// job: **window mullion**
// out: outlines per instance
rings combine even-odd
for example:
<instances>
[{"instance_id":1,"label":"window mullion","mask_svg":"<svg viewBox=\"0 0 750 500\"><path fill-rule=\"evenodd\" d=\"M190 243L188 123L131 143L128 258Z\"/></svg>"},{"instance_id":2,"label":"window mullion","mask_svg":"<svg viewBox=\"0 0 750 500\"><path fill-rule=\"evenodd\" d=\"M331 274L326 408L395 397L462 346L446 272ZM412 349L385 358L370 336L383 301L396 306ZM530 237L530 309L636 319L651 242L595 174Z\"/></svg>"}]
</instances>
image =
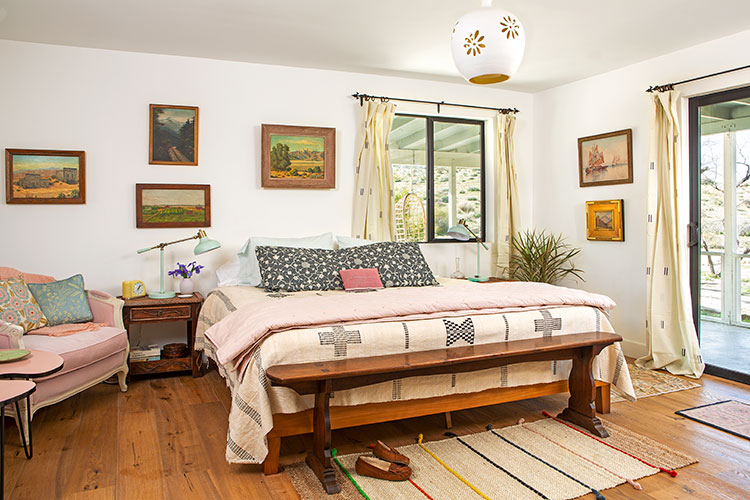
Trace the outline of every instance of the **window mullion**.
<instances>
[{"instance_id":1,"label":"window mullion","mask_svg":"<svg viewBox=\"0 0 750 500\"><path fill-rule=\"evenodd\" d=\"M426 145L427 181L427 207L428 229L427 242L435 240L435 214L434 199L435 195L434 182L434 126L432 117L427 117L426 122Z\"/></svg>"}]
</instances>

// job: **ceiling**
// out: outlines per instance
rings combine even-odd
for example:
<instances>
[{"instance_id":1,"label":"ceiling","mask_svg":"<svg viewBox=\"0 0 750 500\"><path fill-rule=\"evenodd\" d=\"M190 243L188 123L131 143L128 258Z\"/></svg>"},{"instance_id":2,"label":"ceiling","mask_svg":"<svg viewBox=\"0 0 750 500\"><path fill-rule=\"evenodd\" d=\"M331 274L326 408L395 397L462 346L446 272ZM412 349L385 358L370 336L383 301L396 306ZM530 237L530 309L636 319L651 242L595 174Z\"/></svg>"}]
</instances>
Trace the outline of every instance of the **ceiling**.
<instances>
[{"instance_id":1,"label":"ceiling","mask_svg":"<svg viewBox=\"0 0 750 500\"><path fill-rule=\"evenodd\" d=\"M478 0L62 0L0 0L0 39L4 39L88 47L339 70L462 82L451 60L449 42L452 25L463 14L480 6ZM750 2L746 0L722 0L713 4L702 0L631 0L618 2L598 0L495 0L494 4L517 14L526 29L527 45L524 60L515 78L496 87L532 92L546 89L741 31L750 29Z\"/></svg>"}]
</instances>

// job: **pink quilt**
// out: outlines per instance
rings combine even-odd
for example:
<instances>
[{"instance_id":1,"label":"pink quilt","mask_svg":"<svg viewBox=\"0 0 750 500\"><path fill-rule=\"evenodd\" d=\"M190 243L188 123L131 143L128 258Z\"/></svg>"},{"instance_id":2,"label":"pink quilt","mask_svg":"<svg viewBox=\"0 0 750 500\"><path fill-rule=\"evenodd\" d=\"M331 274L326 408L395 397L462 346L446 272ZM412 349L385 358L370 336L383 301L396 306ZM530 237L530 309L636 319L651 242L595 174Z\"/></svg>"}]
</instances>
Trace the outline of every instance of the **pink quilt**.
<instances>
[{"instance_id":1,"label":"pink quilt","mask_svg":"<svg viewBox=\"0 0 750 500\"><path fill-rule=\"evenodd\" d=\"M462 286L410 288L389 288L375 292L338 295L334 297L324 296L291 297L284 301L255 303L242 307L207 330L204 335L214 345L219 361L223 364L230 362L243 374L247 358L263 339L272 333L296 328L348 324L414 320L476 314L494 314L517 308L535 308L553 306L590 306L605 310L614 309L615 303L609 297L580 290L540 283L520 282L504 282L488 284L469 284Z\"/></svg>"}]
</instances>

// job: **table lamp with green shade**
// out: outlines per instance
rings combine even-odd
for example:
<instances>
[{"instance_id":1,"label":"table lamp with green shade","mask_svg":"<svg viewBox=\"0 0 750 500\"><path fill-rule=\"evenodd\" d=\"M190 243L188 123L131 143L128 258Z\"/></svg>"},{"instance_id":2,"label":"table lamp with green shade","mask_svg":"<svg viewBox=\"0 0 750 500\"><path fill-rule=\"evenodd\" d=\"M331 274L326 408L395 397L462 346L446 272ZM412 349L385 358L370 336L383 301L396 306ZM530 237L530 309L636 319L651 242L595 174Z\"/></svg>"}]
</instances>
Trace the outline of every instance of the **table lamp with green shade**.
<instances>
[{"instance_id":1,"label":"table lamp with green shade","mask_svg":"<svg viewBox=\"0 0 750 500\"><path fill-rule=\"evenodd\" d=\"M473 236L477 243L477 270L475 275L468 278L468 280L476 282L485 282L490 279L487 277L483 277L479 275L480 269L480 244L486 250L490 249L483 243L481 238L474 233L467 225L465 219L460 219L457 224L448 230L447 235L459 241L469 241Z\"/></svg>"},{"instance_id":2,"label":"table lamp with green shade","mask_svg":"<svg viewBox=\"0 0 750 500\"><path fill-rule=\"evenodd\" d=\"M195 236L190 237L165 243L160 243L154 246L137 250L138 254L144 253L151 250L160 248L160 291L156 292L149 292L148 297L156 299L174 298L177 292L171 291L165 291L164 286L164 279L165 275L164 264L164 248L170 245L194 239L200 239L194 250L194 254L199 255L218 248L222 245L217 241L209 238L204 230L199 230Z\"/></svg>"}]
</instances>

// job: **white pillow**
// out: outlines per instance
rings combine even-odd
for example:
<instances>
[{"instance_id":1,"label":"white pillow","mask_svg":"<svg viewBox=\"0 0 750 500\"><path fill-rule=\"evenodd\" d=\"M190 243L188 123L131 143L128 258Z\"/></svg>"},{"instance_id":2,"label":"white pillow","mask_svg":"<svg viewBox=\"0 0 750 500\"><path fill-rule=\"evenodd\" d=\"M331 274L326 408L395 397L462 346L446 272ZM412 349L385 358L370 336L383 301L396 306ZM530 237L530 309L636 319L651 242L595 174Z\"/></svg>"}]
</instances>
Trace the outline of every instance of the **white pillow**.
<instances>
[{"instance_id":1,"label":"white pillow","mask_svg":"<svg viewBox=\"0 0 750 500\"><path fill-rule=\"evenodd\" d=\"M259 286L261 281L260 272L255 250L256 246L279 246L297 248L316 248L334 250L334 234L329 232L316 236L297 238L250 237L237 254L240 262L239 277L239 283L252 286Z\"/></svg>"},{"instance_id":2,"label":"white pillow","mask_svg":"<svg viewBox=\"0 0 750 500\"><path fill-rule=\"evenodd\" d=\"M348 248L362 246L371 244L377 241L345 236L336 235L336 239L338 244L338 248Z\"/></svg>"},{"instance_id":3,"label":"white pillow","mask_svg":"<svg viewBox=\"0 0 750 500\"><path fill-rule=\"evenodd\" d=\"M240 272L240 263L239 259L235 254L230 261L219 267L216 271L218 286L234 286L240 284L239 276Z\"/></svg>"}]
</instances>

